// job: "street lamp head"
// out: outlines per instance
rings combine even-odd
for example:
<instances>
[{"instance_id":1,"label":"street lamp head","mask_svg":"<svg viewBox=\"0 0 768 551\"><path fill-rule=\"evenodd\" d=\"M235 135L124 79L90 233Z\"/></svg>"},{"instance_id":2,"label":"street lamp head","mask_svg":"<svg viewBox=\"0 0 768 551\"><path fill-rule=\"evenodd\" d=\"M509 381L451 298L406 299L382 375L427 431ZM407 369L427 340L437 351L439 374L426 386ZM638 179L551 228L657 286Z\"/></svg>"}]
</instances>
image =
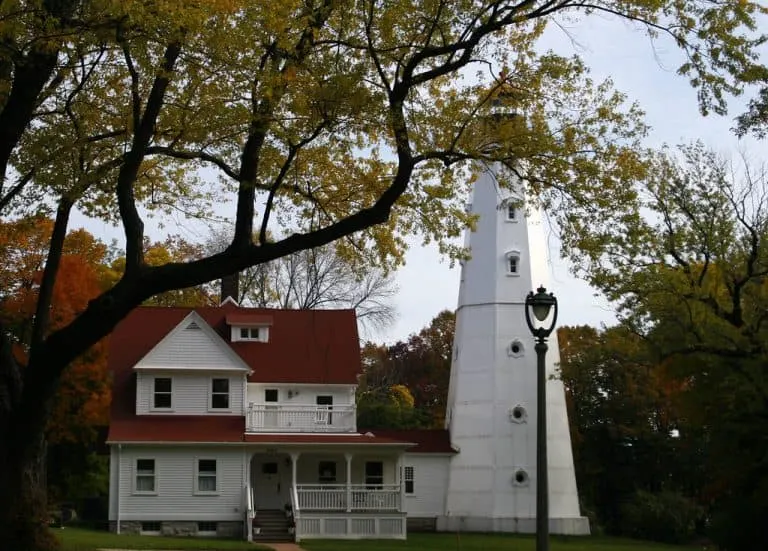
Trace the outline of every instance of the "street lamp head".
<instances>
[{"instance_id":1,"label":"street lamp head","mask_svg":"<svg viewBox=\"0 0 768 551\"><path fill-rule=\"evenodd\" d=\"M525 307L526 320L529 328L533 335L538 338L543 339L549 336L554 328L556 322L558 310L557 300L552 293L547 293L544 287L540 286L535 294L532 290L526 297ZM542 325L550 316L550 312L554 312L551 318L551 323L547 326ZM538 323L534 324L532 316Z\"/></svg>"}]
</instances>

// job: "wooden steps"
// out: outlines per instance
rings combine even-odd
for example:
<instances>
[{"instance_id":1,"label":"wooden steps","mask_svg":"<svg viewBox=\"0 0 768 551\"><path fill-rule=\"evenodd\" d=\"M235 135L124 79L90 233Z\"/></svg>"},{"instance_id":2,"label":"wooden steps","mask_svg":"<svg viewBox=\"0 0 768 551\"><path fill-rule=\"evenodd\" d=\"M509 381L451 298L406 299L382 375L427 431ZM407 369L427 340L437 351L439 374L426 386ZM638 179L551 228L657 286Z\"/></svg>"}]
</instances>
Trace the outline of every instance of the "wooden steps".
<instances>
[{"instance_id":1,"label":"wooden steps","mask_svg":"<svg viewBox=\"0 0 768 551\"><path fill-rule=\"evenodd\" d=\"M288 532L292 525L292 519L287 517L284 510L257 510L255 518L253 520L253 542L294 542L294 535ZM256 528L260 529L258 535Z\"/></svg>"}]
</instances>

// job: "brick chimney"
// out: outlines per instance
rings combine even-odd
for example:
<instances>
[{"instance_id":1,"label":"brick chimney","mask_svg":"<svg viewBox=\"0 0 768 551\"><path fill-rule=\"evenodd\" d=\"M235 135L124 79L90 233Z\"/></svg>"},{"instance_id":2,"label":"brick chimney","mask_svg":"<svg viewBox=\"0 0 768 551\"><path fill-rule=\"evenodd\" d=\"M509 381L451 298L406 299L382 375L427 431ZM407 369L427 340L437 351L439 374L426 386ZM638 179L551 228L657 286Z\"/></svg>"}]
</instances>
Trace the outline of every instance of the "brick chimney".
<instances>
[{"instance_id":1,"label":"brick chimney","mask_svg":"<svg viewBox=\"0 0 768 551\"><path fill-rule=\"evenodd\" d=\"M221 279L220 290L220 303L223 304L226 299L230 298L237 304L239 300L239 273L235 273L224 277Z\"/></svg>"}]
</instances>

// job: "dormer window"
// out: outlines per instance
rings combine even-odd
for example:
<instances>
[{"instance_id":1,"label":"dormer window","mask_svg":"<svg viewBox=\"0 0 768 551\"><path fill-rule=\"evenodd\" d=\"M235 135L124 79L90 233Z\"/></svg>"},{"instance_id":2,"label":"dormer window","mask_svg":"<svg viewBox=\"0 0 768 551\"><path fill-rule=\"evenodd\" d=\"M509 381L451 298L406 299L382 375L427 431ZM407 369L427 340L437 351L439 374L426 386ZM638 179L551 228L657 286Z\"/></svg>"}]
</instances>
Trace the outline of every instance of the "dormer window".
<instances>
[{"instance_id":1,"label":"dormer window","mask_svg":"<svg viewBox=\"0 0 768 551\"><path fill-rule=\"evenodd\" d=\"M272 323L272 317L258 314L253 314L236 313L227 315L226 321L231 329L231 341L235 342L239 341L260 342L264 343L269 342L269 334Z\"/></svg>"},{"instance_id":2,"label":"dormer window","mask_svg":"<svg viewBox=\"0 0 768 551\"><path fill-rule=\"evenodd\" d=\"M506 272L508 276L519 276L521 268L520 261L520 255L519 251L510 251L505 255L506 267Z\"/></svg>"},{"instance_id":3,"label":"dormer window","mask_svg":"<svg viewBox=\"0 0 768 551\"><path fill-rule=\"evenodd\" d=\"M232 341L269 342L269 327L265 326L257 326L255 327L233 327L232 336Z\"/></svg>"}]
</instances>

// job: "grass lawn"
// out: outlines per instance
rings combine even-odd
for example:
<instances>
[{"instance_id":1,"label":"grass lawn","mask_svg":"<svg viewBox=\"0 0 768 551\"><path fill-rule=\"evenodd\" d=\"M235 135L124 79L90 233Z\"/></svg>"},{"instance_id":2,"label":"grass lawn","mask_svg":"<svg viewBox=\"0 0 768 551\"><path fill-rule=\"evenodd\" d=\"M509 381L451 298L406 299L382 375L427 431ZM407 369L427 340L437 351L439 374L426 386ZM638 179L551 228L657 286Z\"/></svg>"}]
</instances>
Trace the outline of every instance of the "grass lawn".
<instances>
[{"instance_id":1,"label":"grass lawn","mask_svg":"<svg viewBox=\"0 0 768 551\"><path fill-rule=\"evenodd\" d=\"M211 538L176 538L152 536L118 535L109 532L66 527L62 529L53 529L54 533L60 538L64 551L91 551L104 548L121 549L190 550L214 550L218 551L239 550L256 551L263 548L244 541L215 539Z\"/></svg>"},{"instance_id":2,"label":"grass lawn","mask_svg":"<svg viewBox=\"0 0 768 551\"><path fill-rule=\"evenodd\" d=\"M535 551L535 538L531 536L476 534L462 534L458 537L454 534L429 534L417 533L409 535L407 541L372 540L368 541L330 540L306 540L301 542L301 546L310 551L400 551L404 550L435 551ZM632 540L601 537L572 538L560 537L551 537L551 551L678 551L700 549L696 547L684 547Z\"/></svg>"}]
</instances>

